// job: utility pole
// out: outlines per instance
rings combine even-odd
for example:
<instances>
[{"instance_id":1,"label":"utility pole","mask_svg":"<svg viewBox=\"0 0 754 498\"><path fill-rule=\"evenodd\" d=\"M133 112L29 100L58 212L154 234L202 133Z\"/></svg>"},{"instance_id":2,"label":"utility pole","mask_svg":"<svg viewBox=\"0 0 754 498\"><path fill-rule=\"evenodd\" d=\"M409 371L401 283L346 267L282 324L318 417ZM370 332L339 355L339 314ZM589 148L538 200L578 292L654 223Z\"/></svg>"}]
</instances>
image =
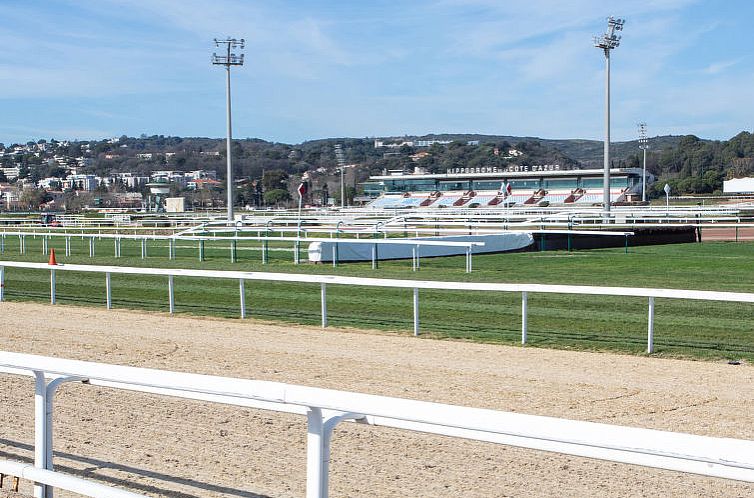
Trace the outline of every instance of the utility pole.
<instances>
[{"instance_id":1,"label":"utility pole","mask_svg":"<svg viewBox=\"0 0 754 498\"><path fill-rule=\"evenodd\" d=\"M646 202L646 167L647 151L649 147L648 143L647 128L647 124L643 122L638 124L639 140L639 148L643 150L643 162L642 185L642 202Z\"/></svg>"},{"instance_id":2,"label":"utility pole","mask_svg":"<svg viewBox=\"0 0 754 498\"><path fill-rule=\"evenodd\" d=\"M341 145L341 144L334 145L336 158L340 171L341 197L341 208L344 208L346 204L345 197L345 185L344 180L345 164L345 160Z\"/></svg>"},{"instance_id":3,"label":"utility pole","mask_svg":"<svg viewBox=\"0 0 754 498\"><path fill-rule=\"evenodd\" d=\"M242 66L244 61L244 53L238 55L232 52L233 49L244 49L244 39L228 38L224 40L214 39L215 46L224 49L225 54L218 55L213 52L212 61L213 65L224 65L226 69L227 125L226 149L227 163L227 176L226 180L227 200L227 220L230 225L234 222L233 206L234 196L234 186L232 166L231 148L232 132L231 109L231 91L230 70L231 66Z\"/></svg>"},{"instance_id":4,"label":"utility pole","mask_svg":"<svg viewBox=\"0 0 754 498\"><path fill-rule=\"evenodd\" d=\"M603 194L605 217L609 219L610 205L611 200L610 197L610 51L619 46L621 37L616 35L616 31L622 31L625 20L620 19L616 19L611 16L608 19L608 28L605 34L594 37L594 46L603 50L605 57L606 64L605 81L606 86L605 97L605 130L604 153Z\"/></svg>"}]
</instances>

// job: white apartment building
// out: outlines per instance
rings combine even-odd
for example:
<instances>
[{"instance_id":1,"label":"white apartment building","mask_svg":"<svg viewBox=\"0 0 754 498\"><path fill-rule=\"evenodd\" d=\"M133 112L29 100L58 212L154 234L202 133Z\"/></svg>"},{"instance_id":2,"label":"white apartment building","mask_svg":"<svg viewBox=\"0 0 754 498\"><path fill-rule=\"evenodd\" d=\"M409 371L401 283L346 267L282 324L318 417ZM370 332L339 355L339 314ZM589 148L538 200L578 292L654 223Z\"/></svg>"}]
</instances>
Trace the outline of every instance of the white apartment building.
<instances>
[{"instance_id":1,"label":"white apartment building","mask_svg":"<svg viewBox=\"0 0 754 498\"><path fill-rule=\"evenodd\" d=\"M6 178L6 179L11 180L18 178L20 169L17 165L16 167L6 167L0 168L0 169L4 174Z\"/></svg>"},{"instance_id":2,"label":"white apartment building","mask_svg":"<svg viewBox=\"0 0 754 498\"><path fill-rule=\"evenodd\" d=\"M68 176L68 178L62 182L63 188L84 191L93 191L98 187L99 182L96 176L92 174L77 174Z\"/></svg>"},{"instance_id":3,"label":"white apartment building","mask_svg":"<svg viewBox=\"0 0 754 498\"><path fill-rule=\"evenodd\" d=\"M145 184L149 182L150 177L146 176L140 176L134 173L130 172L126 172L124 173L119 173L117 176L118 180L124 184L127 188L134 189L138 188Z\"/></svg>"},{"instance_id":4,"label":"white apartment building","mask_svg":"<svg viewBox=\"0 0 754 498\"><path fill-rule=\"evenodd\" d=\"M152 172L151 179L153 181L163 181L176 184L182 187L185 187L187 182L186 175L181 171L162 170Z\"/></svg>"}]
</instances>

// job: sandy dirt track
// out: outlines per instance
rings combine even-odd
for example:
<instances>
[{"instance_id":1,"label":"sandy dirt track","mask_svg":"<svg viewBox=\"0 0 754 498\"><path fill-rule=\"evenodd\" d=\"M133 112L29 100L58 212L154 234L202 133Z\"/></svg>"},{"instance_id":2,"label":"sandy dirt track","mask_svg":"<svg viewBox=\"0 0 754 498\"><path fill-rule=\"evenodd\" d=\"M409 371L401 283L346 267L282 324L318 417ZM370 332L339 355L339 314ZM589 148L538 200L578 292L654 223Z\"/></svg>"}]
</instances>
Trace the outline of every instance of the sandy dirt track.
<instances>
[{"instance_id":1,"label":"sandy dirt track","mask_svg":"<svg viewBox=\"0 0 754 498\"><path fill-rule=\"evenodd\" d=\"M740 227L736 235L736 227L728 227L722 228L711 226L713 227L704 226L702 229L702 241L750 241L754 240L754 228L746 227Z\"/></svg>"},{"instance_id":2,"label":"sandy dirt track","mask_svg":"<svg viewBox=\"0 0 754 498\"><path fill-rule=\"evenodd\" d=\"M269 324L252 321L207 319L135 312L6 302L0 305L0 349L128 365L277 381L560 417L719 436L754 439L754 367L599 353L561 351L418 339L411 337ZM303 496L305 480L305 417L221 406L67 383L56 397L55 444L57 468L155 496L195 497ZM331 469L331 496L458 497L525 496L754 496L754 485L482 443L343 423L335 431ZM33 435L33 383L28 379L3 375L1 379L0 454L2 458L31 459Z\"/></svg>"}]
</instances>

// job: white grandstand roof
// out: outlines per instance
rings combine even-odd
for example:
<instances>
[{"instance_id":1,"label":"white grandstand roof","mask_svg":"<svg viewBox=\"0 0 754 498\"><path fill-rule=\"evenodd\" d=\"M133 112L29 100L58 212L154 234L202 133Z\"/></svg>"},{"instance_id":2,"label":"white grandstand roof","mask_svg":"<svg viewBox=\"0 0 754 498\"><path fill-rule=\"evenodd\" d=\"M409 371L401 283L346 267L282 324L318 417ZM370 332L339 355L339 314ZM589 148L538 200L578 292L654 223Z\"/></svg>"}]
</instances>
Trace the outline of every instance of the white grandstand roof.
<instances>
[{"instance_id":1,"label":"white grandstand roof","mask_svg":"<svg viewBox=\"0 0 754 498\"><path fill-rule=\"evenodd\" d=\"M470 178L477 179L525 178L530 177L563 177L586 176L602 176L605 171L601 168L599 169L580 169L545 171L505 171L472 173L470 172L463 173L419 174L400 174L371 176L369 180L423 179L466 179ZM642 172L641 168L610 168L610 175L626 175L628 174L641 176Z\"/></svg>"}]
</instances>

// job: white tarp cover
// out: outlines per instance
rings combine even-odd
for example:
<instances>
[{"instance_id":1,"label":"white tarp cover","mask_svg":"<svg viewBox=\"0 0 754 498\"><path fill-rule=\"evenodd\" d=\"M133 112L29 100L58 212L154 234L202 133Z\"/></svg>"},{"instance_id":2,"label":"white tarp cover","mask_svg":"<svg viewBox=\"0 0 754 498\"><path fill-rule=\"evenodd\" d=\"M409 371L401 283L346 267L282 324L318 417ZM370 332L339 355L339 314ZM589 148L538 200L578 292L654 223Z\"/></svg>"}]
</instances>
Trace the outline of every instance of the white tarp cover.
<instances>
[{"instance_id":1,"label":"white tarp cover","mask_svg":"<svg viewBox=\"0 0 754 498\"><path fill-rule=\"evenodd\" d=\"M501 234L485 235L461 235L398 239L396 240L420 240L466 242L485 242L484 247L473 247L472 254L492 253L512 251L522 249L529 246L534 242L532 234L523 232L506 232ZM337 255L338 261L371 261L374 244L355 243L340 239L337 243ZM413 245L381 243L377 245L378 260L399 259L408 259L412 258ZM311 242L308 248L308 258L310 262L332 262L336 241L326 240L321 242ZM419 257L466 255L466 247L419 246Z\"/></svg>"}]
</instances>

